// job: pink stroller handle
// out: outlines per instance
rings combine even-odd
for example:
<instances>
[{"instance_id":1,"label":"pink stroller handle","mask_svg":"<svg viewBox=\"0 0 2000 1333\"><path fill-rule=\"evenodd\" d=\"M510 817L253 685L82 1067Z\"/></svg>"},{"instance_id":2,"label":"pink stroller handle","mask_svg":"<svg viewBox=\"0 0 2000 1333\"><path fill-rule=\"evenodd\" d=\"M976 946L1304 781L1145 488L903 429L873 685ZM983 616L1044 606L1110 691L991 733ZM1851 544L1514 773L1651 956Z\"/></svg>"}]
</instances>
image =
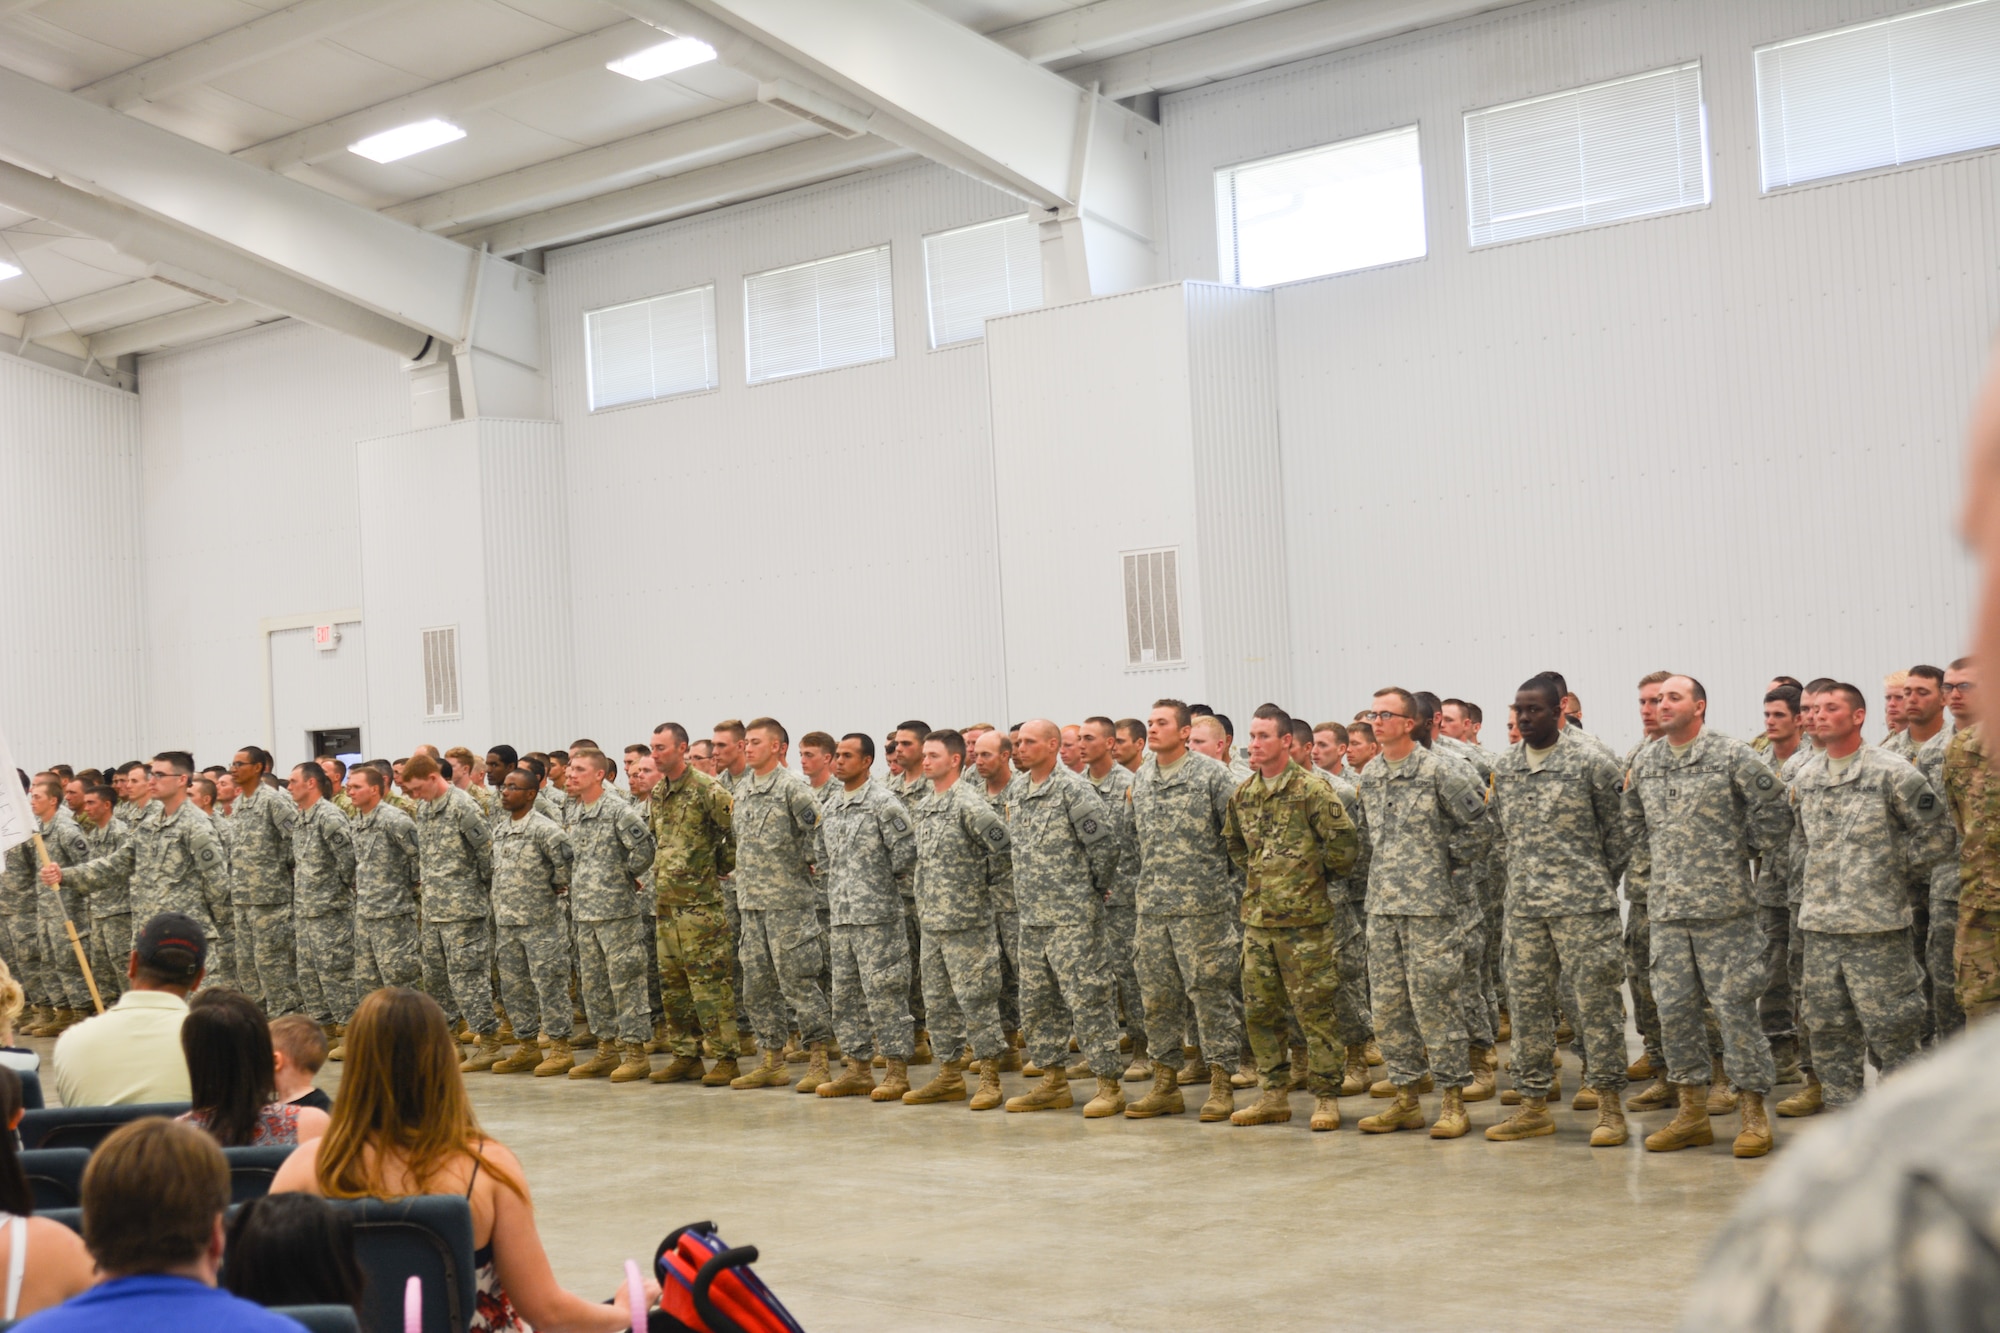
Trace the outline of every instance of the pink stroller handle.
<instances>
[{"instance_id":1,"label":"pink stroller handle","mask_svg":"<svg viewBox=\"0 0 2000 1333\"><path fill-rule=\"evenodd\" d=\"M647 1333L648 1323L644 1282L640 1265L636 1260L628 1259L625 1263L628 1303L633 1333Z\"/></svg>"}]
</instances>

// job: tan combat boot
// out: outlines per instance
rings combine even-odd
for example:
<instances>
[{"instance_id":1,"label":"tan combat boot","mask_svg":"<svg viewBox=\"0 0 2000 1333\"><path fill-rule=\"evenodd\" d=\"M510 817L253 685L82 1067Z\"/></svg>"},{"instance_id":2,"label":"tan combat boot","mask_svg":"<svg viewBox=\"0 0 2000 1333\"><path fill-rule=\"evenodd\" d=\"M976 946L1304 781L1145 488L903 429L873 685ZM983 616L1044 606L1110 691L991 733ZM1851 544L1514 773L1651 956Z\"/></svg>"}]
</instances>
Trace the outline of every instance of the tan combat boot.
<instances>
[{"instance_id":1,"label":"tan combat boot","mask_svg":"<svg viewBox=\"0 0 2000 1333\"><path fill-rule=\"evenodd\" d=\"M700 1075L700 1081L703 1087L717 1087L732 1086L740 1073L738 1061L734 1058L725 1056L714 1063L706 1073ZM694 1067L699 1071L700 1063L697 1059Z\"/></svg>"},{"instance_id":2,"label":"tan combat boot","mask_svg":"<svg viewBox=\"0 0 2000 1333\"><path fill-rule=\"evenodd\" d=\"M1381 1066L1385 1060L1378 1043L1375 1039L1370 1039L1366 1044L1366 1063L1371 1067Z\"/></svg>"},{"instance_id":3,"label":"tan combat boot","mask_svg":"<svg viewBox=\"0 0 2000 1333\"><path fill-rule=\"evenodd\" d=\"M501 1044L496 1035L478 1037L475 1047L466 1054L460 1066L461 1073L488 1071L501 1059Z\"/></svg>"},{"instance_id":4,"label":"tan combat boot","mask_svg":"<svg viewBox=\"0 0 2000 1333\"><path fill-rule=\"evenodd\" d=\"M1372 1098L1383 1099L1396 1097L1402 1089L1391 1080L1386 1078L1371 1085L1368 1093ZM1428 1073L1411 1089L1417 1093L1428 1093L1434 1090L1434 1075Z\"/></svg>"},{"instance_id":5,"label":"tan combat boot","mask_svg":"<svg viewBox=\"0 0 2000 1333\"><path fill-rule=\"evenodd\" d=\"M1152 1118L1164 1115L1185 1113L1185 1101L1176 1079L1176 1072L1163 1064L1153 1064L1153 1087L1142 1097L1125 1108L1127 1118L1140 1119Z\"/></svg>"},{"instance_id":6,"label":"tan combat boot","mask_svg":"<svg viewBox=\"0 0 2000 1333\"><path fill-rule=\"evenodd\" d=\"M1430 1127L1430 1136L1434 1139L1447 1139L1461 1137L1469 1130L1469 1119L1463 1100L1462 1089L1449 1087L1443 1091L1438 1119Z\"/></svg>"},{"instance_id":7,"label":"tan combat boot","mask_svg":"<svg viewBox=\"0 0 2000 1333\"><path fill-rule=\"evenodd\" d=\"M1593 1147L1620 1146L1628 1141L1628 1130L1625 1114L1618 1097L1606 1093L1600 1097L1598 1122L1591 1132L1590 1143Z\"/></svg>"},{"instance_id":8,"label":"tan combat boot","mask_svg":"<svg viewBox=\"0 0 2000 1333\"><path fill-rule=\"evenodd\" d=\"M870 1093L871 1099L878 1102L902 1102L905 1094L911 1091L907 1063L893 1058L887 1061L886 1074L881 1085ZM963 1086L962 1079L963 1061L947 1063L946 1069L953 1071L960 1081L961 1095Z\"/></svg>"},{"instance_id":9,"label":"tan combat boot","mask_svg":"<svg viewBox=\"0 0 2000 1333\"><path fill-rule=\"evenodd\" d=\"M1681 1085L1676 1088L1679 1095L1679 1108L1676 1116L1666 1127L1648 1136L1643 1142L1649 1151L1664 1152L1695 1146L1706 1146L1713 1143L1713 1133L1706 1107L1706 1090L1698 1085Z\"/></svg>"},{"instance_id":10,"label":"tan combat boot","mask_svg":"<svg viewBox=\"0 0 2000 1333\"><path fill-rule=\"evenodd\" d=\"M1239 1063L1237 1070L1230 1077L1232 1088L1241 1089L1258 1088L1261 1082L1253 1057L1246 1054Z\"/></svg>"},{"instance_id":11,"label":"tan combat boot","mask_svg":"<svg viewBox=\"0 0 2000 1333\"><path fill-rule=\"evenodd\" d=\"M1370 1084L1366 1059L1365 1046L1357 1044L1345 1047L1346 1066L1339 1092L1340 1096L1357 1096L1367 1092Z\"/></svg>"},{"instance_id":12,"label":"tan combat boot","mask_svg":"<svg viewBox=\"0 0 2000 1333\"><path fill-rule=\"evenodd\" d=\"M1722 1061L1718 1058L1712 1062L1712 1076L1706 1099L1706 1111L1711 1117L1730 1114L1738 1109L1738 1093L1724 1073Z\"/></svg>"},{"instance_id":13,"label":"tan combat boot","mask_svg":"<svg viewBox=\"0 0 2000 1333\"><path fill-rule=\"evenodd\" d=\"M55 1009L49 1006L35 1005L28 1012L28 1016L19 1029L21 1036L40 1037L48 1035L43 1029L50 1027L55 1021Z\"/></svg>"},{"instance_id":14,"label":"tan combat boot","mask_svg":"<svg viewBox=\"0 0 2000 1333\"><path fill-rule=\"evenodd\" d=\"M1662 1073L1655 1081L1627 1101L1627 1109L1636 1112L1650 1111L1664 1108L1675 1100L1674 1086L1670 1084Z\"/></svg>"},{"instance_id":15,"label":"tan combat boot","mask_svg":"<svg viewBox=\"0 0 2000 1333\"><path fill-rule=\"evenodd\" d=\"M1247 1126L1288 1123L1292 1115L1287 1091L1282 1089L1264 1089L1256 1101L1249 1106L1233 1112L1229 1118L1231 1124L1238 1126Z\"/></svg>"},{"instance_id":16,"label":"tan combat boot","mask_svg":"<svg viewBox=\"0 0 2000 1333\"><path fill-rule=\"evenodd\" d=\"M1021 1052L1019 1048L1010 1044L996 1060L1000 1072L1021 1072L1023 1063Z\"/></svg>"},{"instance_id":17,"label":"tan combat boot","mask_svg":"<svg viewBox=\"0 0 2000 1333\"><path fill-rule=\"evenodd\" d=\"M1383 1133L1406 1130L1424 1129L1426 1122L1418 1099L1417 1084L1397 1090L1396 1099L1382 1111L1362 1119L1358 1127L1366 1133Z\"/></svg>"},{"instance_id":18,"label":"tan combat boot","mask_svg":"<svg viewBox=\"0 0 2000 1333\"><path fill-rule=\"evenodd\" d=\"M585 1021L575 1021L573 1034L569 1041L572 1050L592 1048L599 1045L599 1039L590 1029Z\"/></svg>"},{"instance_id":19,"label":"tan combat boot","mask_svg":"<svg viewBox=\"0 0 2000 1333\"><path fill-rule=\"evenodd\" d=\"M552 1038L545 1057L533 1068L537 1077L564 1076L576 1066L571 1040L564 1038Z\"/></svg>"},{"instance_id":20,"label":"tan combat boot","mask_svg":"<svg viewBox=\"0 0 2000 1333\"><path fill-rule=\"evenodd\" d=\"M869 1094L877 1090L869 1060L851 1057L843 1061L843 1070L840 1076L820 1084L816 1091L817 1096L824 1098L834 1098Z\"/></svg>"},{"instance_id":21,"label":"tan combat boot","mask_svg":"<svg viewBox=\"0 0 2000 1333\"><path fill-rule=\"evenodd\" d=\"M1511 1017L1508 1009L1504 1006L1499 1009L1496 1026L1496 1042L1510 1042L1512 1036Z\"/></svg>"},{"instance_id":22,"label":"tan combat boot","mask_svg":"<svg viewBox=\"0 0 2000 1333\"><path fill-rule=\"evenodd\" d=\"M1291 1076L1290 1091L1301 1091L1306 1089L1309 1076L1309 1050L1304 1047L1293 1047L1288 1050L1288 1060Z\"/></svg>"},{"instance_id":23,"label":"tan combat boot","mask_svg":"<svg viewBox=\"0 0 2000 1333\"><path fill-rule=\"evenodd\" d=\"M755 1056L759 1053L754 1034L746 1033L740 1033L737 1045L736 1057L740 1059Z\"/></svg>"},{"instance_id":24,"label":"tan combat boot","mask_svg":"<svg viewBox=\"0 0 2000 1333\"><path fill-rule=\"evenodd\" d=\"M1080 1056L1065 1068L1066 1076L1072 1081L1078 1081L1093 1077L1093 1071L1087 1057Z\"/></svg>"},{"instance_id":25,"label":"tan combat boot","mask_svg":"<svg viewBox=\"0 0 2000 1333\"><path fill-rule=\"evenodd\" d=\"M1231 1119L1235 1111L1233 1087L1228 1071L1219 1065L1212 1065L1210 1069L1210 1094L1199 1110L1198 1117L1202 1123L1212 1123Z\"/></svg>"},{"instance_id":26,"label":"tan combat boot","mask_svg":"<svg viewBox=\"0 0 2000 1333\"><path fill-rule=\"evenodd\" d=\"M609 1076L609 1081L614 1084L644 1081L650 1078L651 1064L643 1042L624 1042L620 1045L622 1060Z\"/></svg>"},{"instance_id":27,"label":"tan combat boot","mask_svg":"<svg viewBox=\"0 0 2000 1333\"><path fill-rule=\"evenodd\" d=\"M1767 1118L1763 1094L1747 1091L1740 1092L1741 1128L1733 1143L1733 1156L1740 1158L1760 1157L1769 1153L1773 1142L1771 1127Z\"/></svg>"},{"instance_id":28,"label":"tan combat boot","mask_svg":"<svg viewBox=\"0 0 2000 1333\"><path fill-rule=\"evenodd\" d=\"M518 1038L509 1019L503 1013L499 1018L499 1027L497 1035L502 1044L512 1044L518 1042Z\"/></svg>"},{"instance_id":29,"label":"tan combat boot","mask_svg":"<svg viewBox=\"0 0 2000 1333\"><path fill-rule=\"evenodd\" d=\"M1001 1104L1003 1097L999 1076L1001 1063L999 1059L987 1059L979 1063L979 1079L977 1088L970 1097L969 1110L980 1111L993 1109ZM906 1103L909 1094L905 1094Z\"/></svg>"},{"instance_id":30,"label":"tan combat boot","mask_svg":"<svg viewBox=\"0 0 2000 1333\"><path fill-rule=\"evenodd\" d=\"M1199 1053L1189 1058L1183 1050L1185 1065L1176 1073L1176 1083L1180 1086L1192 1086L1211 1082L1211 1066L1201 1059Z\"/></svg>"},{"instance_id":31,"label":"tan combat boot","mask_svg":"<svg viewBox=\"0 0 2000 1333\"><path fill-rule=\"evenodd\" d=\"M55 1011L52 1035L57 1036L84 1021L87 1016L85 1012L69 1007L62 1007Z\"/></svg>"},{"instance_id":32,"label":"tan combat boot","mask_svg":"<svg viewBox=\"0 0 2000 1333\"><path fill-rule=\"evenodd\" d=\"M1474 1048L1470 1053L1472 1081L1461 1093L1463 1102L1478 1102L1493 1098L1496 1092L1497 1076L1497 1059L1495 1049L1489 1048Z\"/></svg>"},{"instance_id":33,"label":"tan combat boot","mask_svg":"<svg viewBox=\"0 0 2000 1333\"><path fill-rule=\"evenodd\" d=\"M1314 1132L1326 1132L1339 1130L1341 1123L1341 1115L1335 1095L1315 1095L1314 1106L1309 1122L1309 1129Z\"/></svg>"},{"instance_id":34,"label":"tan combat boot","mask_svg":"<svg viewBox=\"0 0 2000 1333\"><path fill-rule=\"evenodd\" d=\"M1600 1101L1600 1094L1598 1090L1585 1085L1580 1087L1571 1104L1571 1110L1594 1110L1599 1109Z\"/></svg>"},{"instance_id":35,"label":"tan combat boot","mask_svg":"<svg viewBox=\"0 0 2000 1333\"><path fill-rule=\"evenodd\" d=\"M611 1041L600 1042L590 1059L576 1065L568 1071L568 1077L575 1079L589 1079L608 1075L621 1065L621 1054Z\"/></svg>"},{"instance_id":36,"label":"tan combat boot","mask_svg":"<svg viewBox=\"0 0 2000 1333\"><path fill-rule=\"evenodd\" d=\"M537 1044L532 1040L517 1044L512 1053L491 1065L491 1072L498 1074L507 1074L532 1071L538 1066L543 1057Z\"/></svg>"},{"instance_id":37,"label":"tan combat boot","mask_svg":"<svg viewBox=\"0 0 2000 1333\"><path fill-rule=\"evenodd\" d=\"M832 1079L825 1043L814 1043L808 1053L808 1068L806 1073L795 1085L795 1091L802 1094L813 1094L818 1087Z\"/></svg>"},{"instance_id":38,"label":"tan combat boot","mask_svg":"<svg viewBox=\"0 0 2000 1333\"><path fill-rule=\"evenodd\" d=\"M1626 1072L1628 1080L1632 1082L1641 1082L1655 1078L1664 1071L1655 1065L1649 1055L1643 1053L1639 1058L1629 1064Z\"/></svg>"},{"instance_id":39,"label":"tan combat boot","mask_svg":"<svg viewBox=\"0 0 2000 1333\"><path fill-rule=\"evenodd\" d=\"M778 1087L791 1081L780 1051L764 1051L760 1063L750 1071L731 1080L729 1086L737 1090L743 1090ZM718 1070L722 1062L718 1062Z\"/></svg>"},{"instance_id":40,"label":"tan combat boot","mask_svg":"<svg viewBox=\"0 0 2000 1333\"><path fill-rule=\"evenodd\" d=\"M648 1055L669 1053L670 1047L670 1040L664 1019L653 1024L651 1037L644 1043L645 1051Z\"/></svg>"},{"instance_id":41,"label":"tan combat boot","mask_svg":"<svg viewBox=\"0 0 2000 1333\"><path fill-rule=\"evenodd\" d=\"M1543 1097L1528 1097L1523 1099L1520 1109L1511 1117L1487 1128L1484 1135L1489 1141L1512 1142L1534 1137L1553 1135L1556 1131L1555 1122L1547 1110L1547 1099Z\"/></svg>"},{"instance_id":42,"label":"tan combat boot","mask_svg":"<svg viewBox=\"0 0 2000 1333\"><path fill-rule=\"evenodd\" d=\"M1058 1064L1046 1071L1037 1085L1028 1092L1006 1100L1005 1107L1008 1112L1033 1112L1054 1109L1067 1109L1074 1105L1073 1098L1065 1071Z\"/></svg>"},{"instance_id":43,"label":"tan combat boot","mask_svg":"<svg viewBox=\"0 0 2000 1333\"><path fill-rule=\"evenodd\" d=\"M907 1105L923 1105L967 1099L967 1090L963 1075L965 1064L959 1061L946 1061L930 1080L920 1087L912 1089L906 1082L896 1097Z\"/></svg>"},{"instance_id":44,"label":"tan combat boot","mask_svg":"<svg viewBox=\"0 0 2000 1333\"><path fill-rule=\"evenodd\" d=\"M800 1034L794 1030L788 1036L783 1046L781 1054L783 1061L788 1064L804 1064L809 1062L809 1054L801 1043Z\"/></svg>"},{"instance_id":45,"label":"tan combat boot","mask_svg":"<svg viewBox=\"0 0 2000 1333\"><path fill-rule=\"evenodd\" d=\"M1024 1061L1019 1071L1027 1078L1040 1078L1044 1076L1046 1071L1030 1058Z\"/></svg>"},{"instance_id":46,"label":"tan combat boot","mask_svg":"<svg viewBox=\"0 0 2000 1333\"><path fill-rule=\"evenodd\" d=\"M674 1056L665 1067L650 1072L649 1082L664 1084L702 1078L705 1072L704 1063L699 1056Z\"/></svg>"},{"instance_id":47,"label":"tan combat boot","mask_svg":"<svg viewBox=\"0 0 2000 1333\"><path fill-rule=\"evenodd\" d=\"M1097 1094L1087 1102L1083 1111L1084 1118L1101 1118L1115 1116L1126 1109L1127 1105L1120 1079L1101 1077L1096 1079Z\"/></svg>"},{"instance_id":48,"label":"tan combat boot","mask_svg":"<svg viewBox=\"0 0 2000 1333\"><path fill-rule=\"evenodd\" d=\"M1123 1075L1123 1080L1127 1082L1143 1082L1154 1077L1154 1064L1148 1057L1148 1044L1142 1040L1132 1042L1131 1059Z\"/></svg>"},{"instance_id":49,"label":"tan combat boot","mask_svg":"<svg viewBox=\"0 0 2000 1333\"><path fill-rule=\"evenodd\" d=\"M1789 1118L1807 1117L1820 1113L1824 1107L1823 1086L1817 1076L1808 1076L1807 1080L1799 1091L1779 1101L1775 1108L1779 1116Z\"/></svg>"},{"instance_id":50,"label":"tan combat boot","mask_svg":"<svg viewBox=\"0 0 2000 1333\"><path fill-rule=\"evenodd\" d=\"M930 1036L925 1028L917 1028L913 1035L913 1053L907 1064L913 1066L924 1066L934 1062L935 1056Z\"/></svg>"}]
</instances>

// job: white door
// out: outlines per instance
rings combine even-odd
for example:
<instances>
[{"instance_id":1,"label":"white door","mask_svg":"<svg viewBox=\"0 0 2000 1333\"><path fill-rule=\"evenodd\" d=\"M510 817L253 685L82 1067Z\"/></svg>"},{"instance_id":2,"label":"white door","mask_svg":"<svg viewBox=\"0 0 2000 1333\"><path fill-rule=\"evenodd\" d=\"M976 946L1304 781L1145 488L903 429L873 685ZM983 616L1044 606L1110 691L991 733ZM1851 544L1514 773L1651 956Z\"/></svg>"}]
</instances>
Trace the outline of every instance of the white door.
<instances>
[{"instance_id":1,"label":"white door","mask_svg":"<svg viewBox=\"0 0 2000 1333\"><path fill-rule=\"evenodd\" d=\"M272 632L270 638L273 726L273 756L281 779L295 766L313 756L311 737L313 731L363 727L362 744L367 746L367 690L363 627L358 621L336 626L341 637L337 647L323 652L315 646L312 628Z\"/></svg>"}]
</instances>

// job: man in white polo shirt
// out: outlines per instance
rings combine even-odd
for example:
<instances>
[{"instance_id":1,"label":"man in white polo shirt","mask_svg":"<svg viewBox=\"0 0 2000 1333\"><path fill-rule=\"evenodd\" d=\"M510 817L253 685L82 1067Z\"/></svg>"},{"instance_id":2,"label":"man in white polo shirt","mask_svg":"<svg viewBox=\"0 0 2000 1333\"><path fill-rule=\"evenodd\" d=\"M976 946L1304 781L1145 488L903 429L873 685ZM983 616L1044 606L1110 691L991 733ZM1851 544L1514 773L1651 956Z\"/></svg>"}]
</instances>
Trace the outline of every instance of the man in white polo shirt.
<instances>
[{"instance_id":1,"label":"man in white polo shirt","mask_svg":"<svg viewBox=\"0 0 2000 1333\"><path fill-rule=\"evenodd\" d=\"M187 1102L192 1097L179 1031L188 1011L186 996L202 982L208 943L199 923L180 913L162 913L149 920L139 933L128 962L129 989L112 1008L66 1031L57 1042L53 1058L55 1090L64 1106Z\"/></svg>"}]
</instances>

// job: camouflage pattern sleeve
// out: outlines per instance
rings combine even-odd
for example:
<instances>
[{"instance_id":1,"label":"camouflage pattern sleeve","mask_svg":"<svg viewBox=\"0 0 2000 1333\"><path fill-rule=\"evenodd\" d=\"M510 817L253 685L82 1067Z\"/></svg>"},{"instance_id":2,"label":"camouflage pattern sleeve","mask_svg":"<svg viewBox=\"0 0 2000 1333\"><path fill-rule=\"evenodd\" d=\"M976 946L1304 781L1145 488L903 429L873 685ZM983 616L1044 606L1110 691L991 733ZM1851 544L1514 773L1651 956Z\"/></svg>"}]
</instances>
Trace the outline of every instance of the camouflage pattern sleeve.
<instances>
[{"instance_id":1,"label":"camouflage pattern sleeve","mask_svg":"<svg viewBox=\"0 0 2000 1333\"><path fill-rule=\"evenodd\" d=\"M716 840L714 858L718 877L726 877L734 872L736 864L736 843L732 820L733 797L719 782L711 782L707 788L707 813L709 821L714 827Z\"/></svg>"},{"instance_id":2,"label":"camouflage pattern sleeve","mask_svg":"<svg viewBox=\"0 0 2000 1333\"><path fill-rule=\"evenodd\" d=\"M898 879L911 873L915 867L917 850L915 833L908 815L908 808L899 800L884 802L875 811L882 841L888 853L891 872Z\"/></svg>"},{"instance_id":3,"label":"camouflage pattern sleeve","mask_svg":"<svg viewBox=\"0 0 2000 1333\"><path fill-rule=\"evenodd\" d=\"M1890 788L1891 808L1908 834L1908 857L1911 872L1927 881L1932 868L1952 857L1955 849L1951 822L1946 818L1941 800L1922 772L1913 767L1897 775Z\"/></svg>"},{"instance_id":4,"label":"camouflage pattern sleeve","mask_svg":"<svg viewBox=\"0 0 2000 1333\"><path fill-rule=\"evenodd\" d=\"M1489 827L1485 822L1484 788L1469 764L1447 757L1440 767L1438 802L1448 821L1446 841L1450 877L1455 897L1461 906L1477 907L1478 902L1478 877L1489 850Z\"/></svg>"},{"instance_id":5,"label":"camouflage pattern sleeve","mask_svg":"<svg viewBox=\"0 0 2000 1333\"><path fill-rule=\"evenodd\" d=\"M566 892L571 878L571 871L574 861L574 849L565 832L551 820L551 827L545 830L537 830L543 851L551 866L551 881L558 893Z\"/></svg>"},{"instance_id":6,"label":"camouflage pattern sleeve","mask_svg":"<svg viewBox=\"0 0 2000 1333\"><path fill-rule=\"evenodd\" d=\"M1614 887L1632 858L1631 828L1623 815L1623 788L1626 774L1615 760L1594 754L1588 767L1590 794L1605 864L1609 868Z\"/></svg>"},{"instance_id":7,"label":"camouflage pattern sleeve","mask_svg":"<svg viewBox=\"0 0 2000 1333\"><path fill-rule=\"evenodd\" d=\"M480 880L490 884L493 874L492 839L490 826L479 815L476 805L467 798L466 805L460 812L459 827L467 847L471 853L476 874Z\"/></svg>"},{"instance_id":8,"label":"camouflage pattern sleeve","mask_svg":"<svg viewBox=\"0 0 2000 1333\"><path fill-rule=\"evenodd\" d=\"M1100 796L1084 781L1079 779L1066 785L1066 810L1071 828L1084 850L1092 884L1100 896L1108 896L1124 850L1123 843L1116 837L1109 812Z\"/></svg>"},{"instance_id":9,"label":"camouflage pattern sleeve","mask_svg":"<svg viewBox=\"0 0 2000 1333\"><path fill-rule=\"evenodd\" d=\"M621 801L613 819L618 842L625 849L625 867L635 880L639 880L650 871L656 850L654 840L645 820L639 815L631 802Z\"/></svg>"},{"instance_id":10,"label":"camouflage pattern sleeve","mask_svg":"<svg viewBox=\"0 0 2000 1333\"><path fill-rule=\"evenodd\" d=\"M1238 817L1242 791L1240 787L1228 797L1223 826L1223 835L1231 861L1240 872L1246 872L1250 861L1250 850L1242 829L1242 820Z\"/></svg>"},{"instance_id":11,"label":"camouflage pattern sleeve","mask_svg":"<svg viewBox=\"0 0 2000 1333\"><path fill-rule=\"evenodd\" d=\"M296 864L293 852L294 834L298 817L296 807L286 792L287 799L262 802L267 820L274 834L281 853L282 874L287 877L295 873Z\"/></svg>"},{"instance_id":12,"label":"camouflage pattern sleeve","mask_svg":"<svg viewBox=\"0 0 2000 1333\"><path fill-rule=\"evenodd\" d=\"M1752 854L1781 853L1789 848L1793 816L1785 787L1747 745L1737 743L1731 763L1732 784L1745 805L1745 830Z\"/></svg>"},{"instance_id":13,"label":"camouflage pattern sleeve","mask_svg":"<svg viewBox=\"0 0 2000 1333\"><path fill-rule=\"evenodd\" d=\"M340 883L350 886L355 882L356 858L350 822L345 818L325 822L325 840L335 862L336 877Z\"/></svg>"},{"instance_id":14,"label":"camouflage pattern sleeve","mask_svg":"<svg viewBox=\"0 0 2000 1333\"><path fill-rule=\"evenodd\" d=\"M63 873L63 888L87 894L125 880L133 873L136 863L135 839L128 834L109 854L66 868ZM31 844L23 844L28 860L28 886L31 890L37 883L33 861L34 852Z\"/></svg>"},{"instance_id":15,"label":"camouflage pattern sleeve","mask_svg":"<svg viewBox=\"0 0 2000 1333\"><path fill-rule=\"evenodd\" d=\"M68 866L80 864L90 859L89 845L80 828L72 821L61 821L47 837L51 856L59 865Z\"/></svg>"},{"instance_id":16,"label":"camouflage pattern sleeve","mask_svg":"<svg viewBox=\"0 0 2000 1333\"><path fill-rule=\"evenodd\" d=\"M1324 784L1312 784L1311 826L1319 842L1324 872L1329 881L1338 881L1348 874L1356 863L1360 845L1358 832L1344 805L1330 787Z\"/></svg>"},{"instance_id":17,"label":"camouflage pattern sleeve","mask_svg":"<svg viewBox=\"0 0 2000 1333\"><path fill-rule=\"evenodd\" d=\"M191 861L201 882L204 896L207 901L214 902L226 899L229 889L226 863L221 844L208 820L204 818L187 823L186 841ZM351 867L351 850L349 861Z\"/></svg>"},{"instance_id":18,"label":"camouflage pattern sleeve","mask_svg":"<svg viewBox=\"0 0 2000 1333\"><path fill-rule=\"evenodd\" d=\"M964 829L980 845L987 849L985 883L991 885L1008 881L1011 877L1011 839L1006 823L983 796L976 793L977 799L959 802Z\"/></svg>"}]
</instances>

